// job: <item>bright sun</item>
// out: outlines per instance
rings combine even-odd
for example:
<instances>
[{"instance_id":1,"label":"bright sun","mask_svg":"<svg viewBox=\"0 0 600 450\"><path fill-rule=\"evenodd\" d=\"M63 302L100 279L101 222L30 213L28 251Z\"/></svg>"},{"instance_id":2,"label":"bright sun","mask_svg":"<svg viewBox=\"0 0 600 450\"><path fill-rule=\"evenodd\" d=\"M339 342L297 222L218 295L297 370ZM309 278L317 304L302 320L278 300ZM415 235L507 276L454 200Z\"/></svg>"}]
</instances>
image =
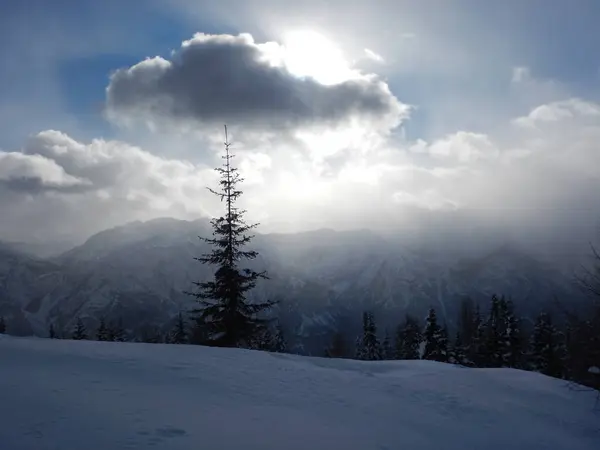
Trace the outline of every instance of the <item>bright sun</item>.
<instances>
[{"instance_id":1,"label":"bright sun","mask_svg":"<svg viewBox=\"0 0 600 450\"><path fill-rule=\"evenodd\" d=\"M285 47L285 63L289 71L299 77L311 77L323 84L336 84L356 77L356 72L351 69L342 52L334 43L319 33L307 30L289 32L284 35L283 43Z\"/></svg>"}]
</instances>

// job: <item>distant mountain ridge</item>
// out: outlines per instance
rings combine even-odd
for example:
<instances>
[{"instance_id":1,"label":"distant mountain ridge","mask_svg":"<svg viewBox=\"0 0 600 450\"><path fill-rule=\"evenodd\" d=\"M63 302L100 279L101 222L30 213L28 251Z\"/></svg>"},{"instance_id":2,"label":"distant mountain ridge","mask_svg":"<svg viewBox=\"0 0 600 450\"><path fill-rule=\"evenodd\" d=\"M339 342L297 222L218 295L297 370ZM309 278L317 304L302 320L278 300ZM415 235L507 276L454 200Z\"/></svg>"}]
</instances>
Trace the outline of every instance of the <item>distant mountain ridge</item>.
<instances>
[{"instance_id":1,"label":"distant mountain ridge","mask_svg":"<svg viewBox=\"0 0 600 450\"><path fill-rule=\"evenodd\" d=\"M392 327L401 320L407 311L422 318L431 305L452 326L460 299L468 296L485 303L493 293L511 295L522 314L530 315L555 298L577 301L579 295L568 276L512 245L505 245L483 250L479 256L457 256L432 248L415 248L369 230L337 231L323 229L304 233L257 235L252 245L261 252L251 267L269 270L270 280L260 283L252 294L256 299L275 298L282 300L277 312L293 340L308 353L318 352L333 331L341 328L349 334L355 333L363 309L373 309L382 329ZM53 259L34 258L9 246L0 246L0 314L6 316L16 334L46 334L50 322L59 330L70 331L79 316L92 329L101 317L112 319L121 318L130 332L149 325L167 331L177 313L194 308L193 299L182 292L191 288L191 280L202 280L211 277L211 268L192 259L208 250L198 236L211 236L210 224L203 220L191 222L172 219L158 219L146 222L136 222L101 232L89 238L85 243Z\"/></svg>"}]
</instances>

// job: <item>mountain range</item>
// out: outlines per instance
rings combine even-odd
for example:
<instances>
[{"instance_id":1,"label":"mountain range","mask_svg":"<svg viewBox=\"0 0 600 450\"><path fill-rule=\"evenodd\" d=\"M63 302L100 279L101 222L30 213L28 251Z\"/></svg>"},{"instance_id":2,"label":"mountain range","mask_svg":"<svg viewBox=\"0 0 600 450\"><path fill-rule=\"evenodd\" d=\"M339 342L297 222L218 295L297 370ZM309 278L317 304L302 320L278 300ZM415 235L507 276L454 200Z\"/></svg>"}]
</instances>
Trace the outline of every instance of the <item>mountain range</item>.
<instances>
[{"instance_id":1,"label":"mountain range","mask_svg":"<svg viewBox=\"0 0 600 450\"><path fill-rule=\"evenodd\" d=\"M485 308L492 293L511 297L522 315L531 319L541 308L552 308L555 299L569 303L581 301L582 295L573 283L571 274L550 261L534 256L513 244L497 243L469 248L462 252L435 245L411 242L368 230L340 231L323 229L295 234L258 234L252 244L260 256L249 264L253 268L267 270L270 279L259 283L252 295L256 300L271 298L280 301L275 313L283 324L292 346L302 353L319 354L335 331L343 331L350 338L359 331L362 310L369 309L375 313L381 332L387 328L391 333L407 312L423 318L432 305L449 326L453 326L461 298L470 297ZM172 219L157 219L147 222L135 222L98 233L82 244L56 257L44 258L25 252L26 246L0 243L0 314L6 318L10 333L18 335L47 335L50 323L60 333L69 334L79 317L91 331L103 317L110 321L121 320L129 333L134 334L144 329L157 329L164 333L171 328L177 314L194 309L194 299L183 292L192 289L192 281L209 279L212 268L193 260L209 249L197 236L211 236L210 224L207 220L187 221Z\"/></svg>"}]
</instances>

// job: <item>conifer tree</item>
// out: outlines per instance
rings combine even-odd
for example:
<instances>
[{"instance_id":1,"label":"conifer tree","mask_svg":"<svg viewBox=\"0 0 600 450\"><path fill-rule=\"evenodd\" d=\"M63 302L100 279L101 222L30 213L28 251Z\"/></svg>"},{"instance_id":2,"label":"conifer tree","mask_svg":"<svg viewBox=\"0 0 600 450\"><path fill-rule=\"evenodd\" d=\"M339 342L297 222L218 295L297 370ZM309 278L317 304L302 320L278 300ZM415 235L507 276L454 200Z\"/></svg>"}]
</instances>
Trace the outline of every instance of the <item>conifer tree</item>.
<instances>
[{"instance_id":1,"label":"conifer tree","mask_svg":"<svg viewBox=\"0 0 600 450\"><path fill-rule=\"evenodd\" d=\"M450 346L448 334L448 330L445 324L440 330L439 338L440 358L438 361L445 362L449 362L449 348Z\"/></svg>"},{"instance_id":2,"label":"conifer tree","mask_svg":"<svg viewBox=\"0 0 600 450\"><path fill-rule=\"evenodd\" d=\"M355 341L355 359L361 360L365 359L364 356L364 351L362 343L362 336L358 335Z\"/></svg>"},{"instance_id":3,"label":"conifer tree","mask_svg":"<svg viewBox=\"0 0 600 450\"><path fill-rule=\"evenodd\" d=\"M186 326L184 318L181 312L178 315L177 320L175 326L171 332L169 338L169 342L175 344L185 344L188 342L188 338L186 330Z\"/></svg>"},{"instance_id":4,"label":"conifer tree","mask_svg":"<svg viewBox=\"0 0 600 450\"><path fill-rule=\"evenodd\" d=\"M382 352L381 345L377 337L377 329L373 314L369 312L363 312L363 333L361 338L357 341L358 347L357 355L358 359L367 360L382 360Z\"/></svg>"},{"instance_id":5,"label":"conifer tree","mask_svg":"<svg viewBox=\"0 0 600 450\"><path fill-rule=\"evenodd\" d=\"M78 318L76 324L75 328L72 335L72 339L75 340L84 340L88 339L87 333L85 327L81 318Z\"/></svg>"},{"instance_id":6,"label":"conifer tree","mask_svg":"<svg viewBox=\"0 0 600 450\"><path fill-rule=\"evenodd\" d=\"M459 365L466 365L467 360L466 355L466 351L465 344L460 331L457 331L454 341L449 351L449 355L448 362Z\"/></svg>"},{"instance_id":7,"label":"conifer tree","mask_svg":"<svg viewBox=\"0 0 600 450\"><path fill-rule=\"evenodd\" d=\"M254 238L248 232L255 228L258 224L247 224L243 218L245 211L235 206L242 193L237 187L243 180L236 169L232 165L232 156L225 126L225 153L223 166L215 169L220 174L219 190L208 189L225 203L225 215L212 220L213 238L200 238L213 247L211 252L195 260L216 266L213 280L206 282L193 282L198 291L189 294L198 300L200 308L194 311L203 330L206 345L229 347L248 347L253 339L263 331L269 321L261 316L277 302L250 303L247 298L247 294L256 284L258 280L267 278L266 272L257 272L251 269L239 269L240 260L253 260L258 256L257 251L242 249Z\"/></svg>"},{"instance_id":8,"label":"conifer tree","mask_svg":"<svg viewBox=\"0 0 600 450\"><path fill-rule=\"evenodd\" d=\"M96 334L96 340L101 341L106 341L110 340L109 337L109 331L107 326L106 325L104 317L102 317L101 319L100 317L100 321Z\"/></svg>"},{"instance_id":9,"label":"conifer tree","mask_svg":"<svg viewBox=\"0 0 600 450\"><path fill-rule=\"evenodd\" d=\"M520 321L516 316L514 312L514 308L511 302L509 302L505 318L505 325L502 337L502 347L504 351L502 358L502 364L504 367L517 368L522 368L524 356L523 345L523 336Z\"/></svg>"},{"instance_id":10,"label":"conifer tree","mask_svg":"<svg viewBox=\"0 0 600 450\"><path fill-rule=\"evenodd\" d=\"M396 334L395 351L395 359L404 360L413 360L420 358L419 350L420 352L421 335L420 328L417 319L407 314L404 323L398 326Z\"/></svg>"},{"instance_id":11,"label":"conifer tree","mask_svg":"<svg viewBox=\"0 0 600 450\"><path fill-rule=\"evenodd\" d=\"M0 334L5 334L6 332L6 325L5 320L3 316L0 316Z\"/></svg>"},{"instance_id":12,"label":"conifer tree","mask_svg":"<svg viewBox=\"0 0 600 450\"><path fill-rule=\"evenodd\" d=\"M112 323L110 327L108 327L108 341L122 342L126 341L125 340L125 331L122 323L122 319L120 319L116 322Z\"/></svg>"},{"instance_id":13,"label":"conifer tree","mask_svg":"<svg viewBox=\"0 0 600 450\"><path fill-rule=\"evenodd\" d=\"M486 360L485 367L501 367L503 358L504 350L502 347L503 341L502 337L503 333L503 314L505 299L500 299L494 294L491 299L490 312L484 328L483 337L483 345L485 349Z\"/></svg>"},{"instance_id":14,"label":"conifer tree","mask_svg":"<svg viewBox=\"0 0 600 450\"><path fill-rule=\"evenodd\" d=\"M55 339L57 338L56 333L54 327L55 326L51 323L49 327L49 335L50 339Z\"/></svg>"},{"instance_id":15,"label":"conifer tree","mask_svg":"<svg viewBox=\"0 0 600 450\"><path fill-rule=\"evenodd\" d=\"M426 325L423 334L425 345L423 359L439 361L444 361L446 357L444 346L445 342L447 346L447 338L444 340L442 328L438 325L436 313L434 308L430 308L426 321Z\"/></svg>"},{"instance_id":16,"label":"conifer tree","mask_svg":"<svg viewBox=\"0 0 600 450\"><path fill-rule=\"evenodd\" d=\"M473 319L474 334L471 342L469 346L468 357L469 365L476 367L487 367L489 359L485 343L486 329L486 323L482 319L479 305L477 305Z\"/></svg>"},{"instance_id":17,"label":"conifer tree","mask_svg":"<svg viewBox=\"0 0 600 450\"><path fill-rule=\"evenodd\" d=\"M394 353L392 349L392 348L388 331L386 330L385 334L384 335L384 339L382 345L382 359L386 360L390 360L393 359Z\"/></svg>"},{"instance_id":18,"label":"conifer tree","mask_svg":"<svg viewBox=\"0 0 600 450\"><path fill-rule=\"evenodd\" d=\"M563 371L562 348L560 340L560 336L556 328L552 323L551 317L546 312L541 312L536 321L531 339L529 360L531 369L553 377L560 378L563 376Z\"/></svg>"},{"instance_id":19,"label":"conifer tree","mask_svg":"<svg viewBox=\"0 0 600 450\"><path fill-rule=\"evenodd\" d=\"M348 357L347 348L343 335L339 332L336 332L333 336L332 341L330 346L326 349L325 354L326 357L335 358L341 358Z\"/></svg>"},{"instance_id":20,"label":"conifer tree","mask_svg":"<svg viewBox=\"0 0 600 450\"><path fill-rule=\"evenodd\" d=\"M284 334L282 324L278 324L275 328L275 332L273 335L271 347L270 351L278 353L287 353L287 345Z\"/></svg>"}]
</instances>

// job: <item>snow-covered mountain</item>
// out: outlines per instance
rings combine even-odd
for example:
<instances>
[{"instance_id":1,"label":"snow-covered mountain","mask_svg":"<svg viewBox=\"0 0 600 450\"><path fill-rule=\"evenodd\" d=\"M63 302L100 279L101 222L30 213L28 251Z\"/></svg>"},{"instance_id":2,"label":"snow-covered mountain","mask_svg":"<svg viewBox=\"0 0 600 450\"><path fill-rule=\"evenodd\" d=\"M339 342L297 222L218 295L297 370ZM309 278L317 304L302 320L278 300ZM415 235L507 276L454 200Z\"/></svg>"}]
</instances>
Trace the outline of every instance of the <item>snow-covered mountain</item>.
<instances>
[{"instance_id":1,"label":"snow-covered mountain","mask_svg":"<svg viewBox=\"0 0 600 450\"><path fill-rule=\"evenodd\" d=\"M578 295L569 276L509 245L483 249L479 255L459 255L421 246L417 248L368 230L346 231L319 230L305 233L257 235L253 243L261 256L251 263L258 269L268 269L270 280L260 283L253 294L258 298L275 298L281 301L278 312L289 331L307 351L317 351L335 328L355 332L362 310L369 308L379 317L382 327L393 327L407 311L422 317L429 306L435 306L451 325L460 299L468 296L485 303L493 293L510 295L526 315L536 313L543 304L557 298L573 301ZM94 328L100 316L112 319L121 318L128 329L135 330L143 326L154 326L166 330L177 313L194 308L193 299L182 292L192 288L191 281L209 278L212 269L192 259L208 250L197 235L210 236L210 225L204 221L189 222L172 219L161 219L147 222L137 222L98 233L83 244L54 259L46 260L37 259L10 248L0 248L0 313L8 317L10 323L18 323L17 333L24 334L33 331L44 335L50 322L59 330L70 330L78 316Z\"/></svg>"},{"instance_id":2,"label":"snow-covered mountain","mask_svg":"<svg viewBox=\"0 0 600 450\"><path fill-rule=\"evenodd\" d=\"M1 368L0 373L0 448L8 450L59 449L64 450L187 449L328 450L339 448L347 450L396 449L427 450L485 449L490 450L593 450L600 448L600 435L595 392L569 388L565 381L530 372L508 369L471 369L429 361L358 361L304 357L236 349L221 349L182 345L160 345L0 337Z\"/></svg>"}]
</instances>

